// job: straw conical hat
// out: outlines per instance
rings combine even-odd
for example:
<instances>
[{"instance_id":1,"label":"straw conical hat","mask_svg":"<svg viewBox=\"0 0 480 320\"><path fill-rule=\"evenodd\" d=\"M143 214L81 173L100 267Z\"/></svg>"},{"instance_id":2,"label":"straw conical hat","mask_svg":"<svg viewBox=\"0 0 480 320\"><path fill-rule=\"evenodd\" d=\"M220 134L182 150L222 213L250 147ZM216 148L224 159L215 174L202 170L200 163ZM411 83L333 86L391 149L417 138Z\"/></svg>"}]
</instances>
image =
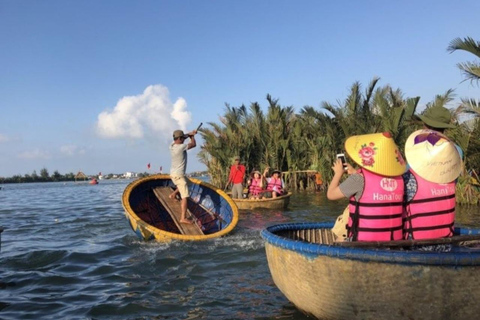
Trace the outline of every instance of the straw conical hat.
<instances>
[{"instance_id":1,"label":"straw conical hat","mask_svg":"<svg viewBox=\"0 0 480 320\"><path fill-rule=\"evenodd\" d=\"M416 131L409 136L405 145L405 152L407 160L412 170L425 180L437 183L448 183L453 181L460 175L462 168L462 162L461 157L454 143L441 133L436 131L423 129Z\"/></svg>"},{"instance_id":2,"label":"straw conical hat","mask_svg":"<svg viewBox=\"0 0 480 320\"><path fill-rule=\"evenodd\" d=\"M357 164L363 168L372 172L385 176L398 176L403 174L406 169L406 164L398 148L390 134L387 132L380 133L361 135L349 137L345 142L345 149L351 159Z\"/></svg>"}]
</instances>

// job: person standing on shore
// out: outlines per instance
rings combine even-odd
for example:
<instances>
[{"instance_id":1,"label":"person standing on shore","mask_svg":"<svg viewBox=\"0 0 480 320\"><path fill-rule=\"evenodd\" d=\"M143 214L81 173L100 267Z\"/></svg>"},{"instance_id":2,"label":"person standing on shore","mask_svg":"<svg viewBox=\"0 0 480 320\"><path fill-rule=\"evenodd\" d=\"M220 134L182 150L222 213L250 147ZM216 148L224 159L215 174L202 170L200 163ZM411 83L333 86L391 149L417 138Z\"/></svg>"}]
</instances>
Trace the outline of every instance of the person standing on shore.
<instances>
[{"instance_id":1,"label":"person standing on shore","mask_svg":"<svg viewBox=\"0 0 480 320\"><path fill-rule=\"evenodd\" d=\"M240 156L235 156L234 159L234 164L231 166L228 180L227 183L227 187L231 182L232 184L232 198L235 199L239 199L243 198L243 183L245 175L246 170L245 166L240 163Z\"/></svg>"},{"instance_id":2,"label":"person standing on shore","mask_svg":"<svg viewBox=\"0 0 480 320\"><path fill-rule=\"evenodd\" d=\"M186 134L181 130L175 130L173 133L173 142L169 147L171 155L171 164L170 175L172 182L176 185L177 189L168 196L173 200L179 192L180 193L181 199L181 216L180 223L191 224L194 223L186 217L187 209L187 198L190 196L188 188L189 180L186 176L187 156L187 150L194 148L196 145L195 134L198 132L195 130ZM190 138L189 144L184 144L185 138Z\"/></svg>"}]
</instances>

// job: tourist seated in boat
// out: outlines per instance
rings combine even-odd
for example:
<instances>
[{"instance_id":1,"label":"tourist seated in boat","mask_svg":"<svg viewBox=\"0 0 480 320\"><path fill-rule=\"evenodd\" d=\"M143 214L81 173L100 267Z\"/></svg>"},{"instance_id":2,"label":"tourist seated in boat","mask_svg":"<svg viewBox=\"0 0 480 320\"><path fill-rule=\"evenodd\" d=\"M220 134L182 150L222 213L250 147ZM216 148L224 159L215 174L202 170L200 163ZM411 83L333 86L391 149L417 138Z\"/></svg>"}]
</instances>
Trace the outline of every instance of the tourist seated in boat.
<instances>
[{"instance_id":1,"label":"tourist seated in boat","mask_svg":"<svg viewBox=\"0 0 480 320\"><path fill-rule=\"evenodd\" d=\"M405 184L405 208L404 239L430 239L452 237L454 232L455 208L456 203L455 194L455 182L462 170L462 162L460 154L455 144L439 131L426 129L416 131L409 136L405 145L405 153L408 164L408 170L403 176Z\"/></svg>"},{"instance_id":2,"label":"tourist seated in boat","mask_svg":"<svg viewBox=\"0 0 480 320\"><path fill-rule=\"evenodd\" d=\"M281 172L278 170L273 170L272 175L270 178L268 175L269 171L269 167L267 167L264 171L263 175L266 180L267 184L266 189L267 191L264 196L268 198L275 198L277 197L285 194L285 184L282 178L281 177Z\"/></svg>"},{"instance_id":3,"label":"tourist seated in boat","mask_svg":"<svg viewBox=\"0 0 480 320\"><path fill-rule=\"evenodd\" d=\"M406 164L397 146L389 132L352 136L345 141L345 150L349 158L361 169L355 170L348 162L345 168L340 159L335 160L333 167L334 175L328 187L327 196L329 200L338 200L344 198L350 199L348 209L348 216L336 223L342 223L346 229L343 234L347 235L342 239L342 233L335 235L340 236L339 240L356 241L380 241L401 240L403 236L403 222L402 224L404 186L402 176L406 168ZM340 181L345 173L351 174L341 183Z\"/></svg>"},{"instance_id":4,"label":"tourist seated in boat","mask_svg":"<svg viewBox=\"0 0 480 320\"><path fill-rule=\"evenodd\" d=\"M248 197L251 199L261 199L263 196L264 186L266 186L266 182L264 178L259 171L255 170L252 174L250 178L247 182L248 192Z\"/></svg>"}]
</instances>

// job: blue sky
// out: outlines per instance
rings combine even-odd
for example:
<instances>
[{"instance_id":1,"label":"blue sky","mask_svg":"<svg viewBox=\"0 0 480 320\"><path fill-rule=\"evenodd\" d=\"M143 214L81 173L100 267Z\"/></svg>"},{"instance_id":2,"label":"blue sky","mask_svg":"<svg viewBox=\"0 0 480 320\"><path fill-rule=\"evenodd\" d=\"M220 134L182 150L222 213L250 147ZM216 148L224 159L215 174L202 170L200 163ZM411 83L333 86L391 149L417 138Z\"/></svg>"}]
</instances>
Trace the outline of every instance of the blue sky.
<instances>
[{"instance_id":1,"label":"blue sky","mask_svg":"<svg viewBox=\"0 0 480 320\"><path fill-rule=\"evenodd\" d=\"M446 49L452 38L469 36L480 41L480 1L263 1L259 0L173 1L53 1L0 0L0 176L25 175L46 167L51 174L56 170L63 174L81 170L88 174L147 171L146 164L151 163L151 172L170 168L169 146L172 131L178 128L192 131L199 123L218 122L227 104L235 106L257 102L266 107L266 95L271 94L283 106L293 106L298 110L307 105L318 108L323 101L334 103L345 99L353 82L360 81L365 88L375 75L381 78L380 84L400 88L406 97L421 96L421 106L453 87L458 97L480 98L480 88L465 81L455 64L476 59L473 55L463 52L448 53ZM188 172L206 169L196 158L197 148L189 151Z\"/></svg>"}]
</instances>

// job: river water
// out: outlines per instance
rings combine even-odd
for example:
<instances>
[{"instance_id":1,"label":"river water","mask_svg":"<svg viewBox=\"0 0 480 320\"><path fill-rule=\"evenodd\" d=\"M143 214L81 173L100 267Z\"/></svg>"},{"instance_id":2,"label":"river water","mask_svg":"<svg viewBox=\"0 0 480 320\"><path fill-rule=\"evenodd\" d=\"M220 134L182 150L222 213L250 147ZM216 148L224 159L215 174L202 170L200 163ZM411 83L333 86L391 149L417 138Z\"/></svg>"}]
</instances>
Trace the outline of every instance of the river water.
<instances>
[{"instance_id":1,"label":"river water","mask_svg":"<svg viewBox=\"0 0 480 320\"><path fill-rule=\"evenodd\" d=\"M121 196L129 180L103 180L97 185L66 183L40 183L4 185L0 193L0 224L6 229L2 234L0 257L0 319L310 319L297 310L274 285L269 272L260 231L268 225L291 222L319 222L332 221L346 205L345 201L329 202L322 193L298 192L292 196L289 209L282 211L263 210L242 212L236 229L225 237L201 242L174 242L166 244L140 241L130 228L122 210ZM461 207L457 215L457 223L464 226L480 226L478 208Z\"/></svg>"}]
</instances>

